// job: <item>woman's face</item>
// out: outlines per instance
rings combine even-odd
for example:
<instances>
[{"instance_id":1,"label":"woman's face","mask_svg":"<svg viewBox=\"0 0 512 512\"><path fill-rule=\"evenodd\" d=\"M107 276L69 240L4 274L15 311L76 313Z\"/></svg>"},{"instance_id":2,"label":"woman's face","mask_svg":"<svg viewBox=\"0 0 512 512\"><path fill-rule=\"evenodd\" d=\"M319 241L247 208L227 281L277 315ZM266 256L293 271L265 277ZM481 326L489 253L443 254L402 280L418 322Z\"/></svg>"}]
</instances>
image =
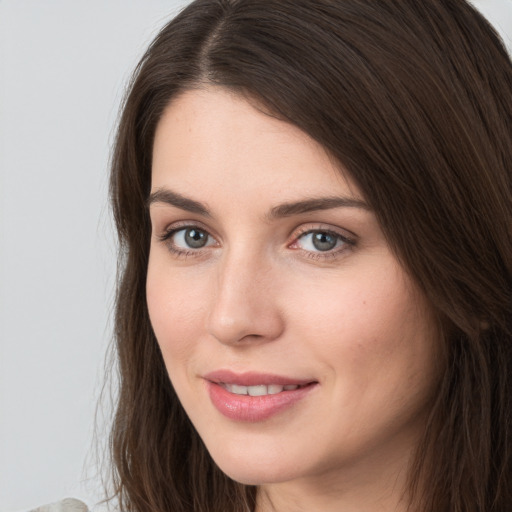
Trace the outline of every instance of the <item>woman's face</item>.
<instances>
[{"instance_id":1,"label":"woman's face","mask_svg":"<svg viewBox=\"0 0 512 512\"><path fill-rule=\"evenodd\" d=\"M147 283L147 298L151 322L173 385L186 412L218 465L232 478L245 483L274 485L287 482L325 482L387 468L404 467L417 440L436 381L437 337L432 316L423 297L390 250L375 216L348 175L329 158L321 146L295 127L262 113L241 97L217 88L189 91L173 100L158 125L154 146L150 207L152 234Z\"/></svg>"}]
</instances>

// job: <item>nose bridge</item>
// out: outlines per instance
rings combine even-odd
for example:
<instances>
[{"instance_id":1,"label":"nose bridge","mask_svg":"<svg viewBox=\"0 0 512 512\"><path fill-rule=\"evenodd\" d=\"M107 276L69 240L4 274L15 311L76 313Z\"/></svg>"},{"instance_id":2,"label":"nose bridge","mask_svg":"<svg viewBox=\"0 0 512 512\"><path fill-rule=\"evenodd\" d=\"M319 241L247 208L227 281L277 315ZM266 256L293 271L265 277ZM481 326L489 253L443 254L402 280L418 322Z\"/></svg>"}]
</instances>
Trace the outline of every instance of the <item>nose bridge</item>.
<instances>
[{"instance_id":1,"label":"nose bridge","mask_svg":"<svg viewBox=\"0 0 512 512\"><path fill-rule=\"evenodd\" d=\"M217 270L215 291L212 301L209 319L209 332L219 341L226 344L231 344L250 340L269 341L276 338L282 332L283 324L272 284L274 271L272 263L262 252L251 249L249 245L241 245L225 251L218 264Z\"/></svg>"}]
</instances>

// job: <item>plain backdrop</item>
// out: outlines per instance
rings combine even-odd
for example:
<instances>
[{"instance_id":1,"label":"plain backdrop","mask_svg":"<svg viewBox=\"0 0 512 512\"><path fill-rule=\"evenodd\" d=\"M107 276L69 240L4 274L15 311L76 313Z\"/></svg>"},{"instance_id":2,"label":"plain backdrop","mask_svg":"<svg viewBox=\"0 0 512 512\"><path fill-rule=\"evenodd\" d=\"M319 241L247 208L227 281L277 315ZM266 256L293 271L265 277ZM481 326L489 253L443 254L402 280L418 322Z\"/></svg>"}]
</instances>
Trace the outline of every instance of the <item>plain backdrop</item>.
<instances>
[{"instance_id":1,"label":"plain backdrop","mask_svg":"<svg viewBox=\"0 0 512 512\"><path fill-rule=\"evenodd\" d=\"M176 0L0 0L0 512L20 511L69 496L81 498L91 506L102 497L95 462L93 435L96 405L103 381L105 352L110 340L116 245L108 205L108 161L119 105L128 77L152 37L187 2ZM475 0L475 4L498 26L510 48L512 36L512 0Z\"/></svg>"}]
</instances>

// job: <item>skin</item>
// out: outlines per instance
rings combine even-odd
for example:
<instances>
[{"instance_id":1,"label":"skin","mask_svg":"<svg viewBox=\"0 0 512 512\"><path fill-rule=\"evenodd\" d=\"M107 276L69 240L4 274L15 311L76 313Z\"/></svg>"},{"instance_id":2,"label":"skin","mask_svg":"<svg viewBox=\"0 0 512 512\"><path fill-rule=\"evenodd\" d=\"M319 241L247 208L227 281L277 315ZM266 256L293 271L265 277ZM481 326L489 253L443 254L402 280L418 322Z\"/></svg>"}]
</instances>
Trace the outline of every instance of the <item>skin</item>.
<instances>
[{"instance_id":1,"label":"skin","mask_svg":"<svg viewBox=\"0 0 512 512\"><path fill-rule=\"evenodd\" d=\"M348 174L327 155L323 148L299 129L262 112L248 100L219 88L210 87L182 93L169 104L157 128L153 153L151 218L153 230L147 280L147 298L151 321L173 385L185 409L216 463L234 480L259 486L258 510L364 512L405 510L404 490L407 468L422 429L438 376L438 339L433 316L422 294L392 254L376 218ZM226 418L212 405L202 376L217 369L263 372L317 381L315 388L299 402L262 422L240 422ZM284 203L334 196L348 198L364 205L336 207L269 218L273 208ZM209 216L161 200L164 189L204 204ZM188 225L200 230L207 242L203 248L190 248L183 236ZM321 251L312 242L311 229L321 236L330 231L335 247Z\"/></svg>"}]
</instances>

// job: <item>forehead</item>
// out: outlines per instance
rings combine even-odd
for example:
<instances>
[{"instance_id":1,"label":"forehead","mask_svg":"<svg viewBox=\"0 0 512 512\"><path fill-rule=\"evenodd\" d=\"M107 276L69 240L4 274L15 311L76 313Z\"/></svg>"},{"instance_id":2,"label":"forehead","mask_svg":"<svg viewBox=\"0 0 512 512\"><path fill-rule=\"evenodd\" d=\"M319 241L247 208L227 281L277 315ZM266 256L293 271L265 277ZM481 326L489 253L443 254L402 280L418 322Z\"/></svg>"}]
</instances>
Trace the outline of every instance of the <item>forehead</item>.
<instances>
[{"instance_id":1,"label":"forehead","mask_svg":"<svg viewBox=\"0 0 512 512\"><path fill-rule=\"evenodd\" d=\"M152 169L152 190L164 187L176 188L185 193L198 192L198 185L207 190L225 191L229 194L246 197L257 190L276 193L285 196L294 192L312 195L332 195L336 190L356 197L360 195L348 175L321 145L295 126L267 114L241 96L221 88L211 87L203 89L187 91L175 98L167 107L157 127L154 143Z\"/></svg>"}]
</instances>

